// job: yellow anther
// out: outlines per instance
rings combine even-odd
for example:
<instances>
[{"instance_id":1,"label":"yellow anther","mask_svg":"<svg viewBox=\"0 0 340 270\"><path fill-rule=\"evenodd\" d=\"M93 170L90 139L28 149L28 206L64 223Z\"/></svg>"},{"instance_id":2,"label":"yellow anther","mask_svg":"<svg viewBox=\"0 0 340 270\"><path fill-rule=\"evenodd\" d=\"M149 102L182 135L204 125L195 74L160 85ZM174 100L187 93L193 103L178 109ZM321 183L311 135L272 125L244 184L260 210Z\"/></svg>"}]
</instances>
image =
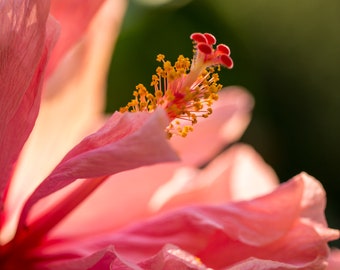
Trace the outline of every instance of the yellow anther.
<instances>
[{"instance_id":1,"label":"yellow anther","mask_svg":"<svg viewBox=\"0 0 340 270\"><path fill-rule=\"evenodd\" d=\"M156 89L155 94L156 99L158 99L162 97L163 96L163 92L161 90L157 90Z\"/></svg>"},{"instance_id":2,"label":"yellow anther","mask_svg":"<svg viewBox=\"0 0 340 270\"><path fill-rule=\"evenodd\" d=\"M121 112L132 111L152 111L161 106L167 113L170 119L175 121L171 122L165 131L169 139L175 134L185 137L193 130L192 125L197 123L199 117L206 118L212 113L212 102L218 99L218 92L222 86L218 84L219 76L215 72L215 68L202 65L202 63L191 66L190 60L181 54L173 66L170 61L165 60L164 54L158 54L156 60L162 63L162 67L156 67L156 74L152 75L151 86L154 86L154 94L150 93L143 84L138 84L133 94L134 98L127 106L120 109Z\"/></svg>"},{"instance_id":3,"label":"yellow anther","mask_svg":"<svg viewBox=\"0 0 340 270\"><path fill-rule=\"evenodd\" d=\"M156 60L159 62L163 61L165 59L165 55L161 54L158 54Z\"/></svg>"},{"instance_id":4,"label":"yellow anther","mask_svg":"<svg viewBox=\"0 0 340 270\"><path fill-rule=\"evenodd\" d=\"M167 89L165 93L165 96L168 101L174 101L175 99L175 97L172 91L170 90L172 89Z\"/></svg>"}]
</instances>

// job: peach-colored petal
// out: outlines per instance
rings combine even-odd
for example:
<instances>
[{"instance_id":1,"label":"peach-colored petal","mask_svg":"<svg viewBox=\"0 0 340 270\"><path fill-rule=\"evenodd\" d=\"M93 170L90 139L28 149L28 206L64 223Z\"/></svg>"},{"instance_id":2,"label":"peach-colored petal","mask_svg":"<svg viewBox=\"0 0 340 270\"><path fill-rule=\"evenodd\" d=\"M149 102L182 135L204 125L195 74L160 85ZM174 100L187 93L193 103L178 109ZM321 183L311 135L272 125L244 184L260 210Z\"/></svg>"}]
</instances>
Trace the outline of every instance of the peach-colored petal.
<instances>
[{"instance_id":1,"label":"peach-colored petal","mask_svg":"<svg viewBox=\"0 0 340 270\"><path fill-rule=\"evenodd\" d=\"M157 212L190 204L215 203L227 202L231 200L248 199L270 192L278 185L278 181L273 171L249 145L236 145L215 160L201 172L197 169L185 166L180 163L160 164L136 169L118 174L113 176L100 187L80 206L63 221L54 232L54 236L63 236L76 237L87 234L96 234L115 229L149 216ZM107 213L113 213L115 218L107 219ZM139 178L148 179L147 185ZM106 222L95 222L98 220L106 220ZM85 223L88 226L80 226ZM136 187L131 190L131 186Z\"/></svg>"},{"instance_id":2,"label":"peach-colored petal","mask_svg":"<svg viewBox=\"0 0 340 270\"><path fill-rule=\"evenodd\" d=\"M253 200L214 206L207 206L187 207L138 223L123 230L100 236L96 239L92 238L68 242L63 239L59 242L47 242L43 252L47 254L52 251L57 254L59 248L64 252L69 252L75 256L80 256L97 249L109 245L114 245L118 253L132 261L142 261L153 256L159 252L165 244L171 243L199 258L208 267L218 269L232 267L231 269L239 269L243 266L248 270L263 264L264 269L271 269L275 267L282 267L278 269L323 269L326 264L328 253L327 241L318 232L314 227L304 222L305 218L313 219L316 215L300 217L304 213L301 207L305 195L306 182L317 181L305 174L300 174L271 193ZM314 194L320 193L318 185L311 183L315 187Z\"/></svg>"},{"instance_id":3,"label":"peach-colored petal","mask_svg":"<svg viewBox=\"0 0 340 270\"><path fill-rule=\"evenodd\" d=\"M143 268L141 269L161 269L168 270L179 269L196 270L207 270L211 269L206 267L200 260L200 259L174 245L165 245L156 255L142 262L137 264Z\"/></svg>"},{"instance_id":4,"label":"peach-colored petal","mask_svg":"<svg viewBox=\"0 0 340 270\"><path fill-rule=\"evenodd\" d=\"M93 270L97 269L100 270L105 269L118 270L127 269L133 270L152 269L156 270L160 269L165 270L172 270L176 269L187 270L206 270L211 269L204 266L204 264L197 258L185 251L173 245L166 245L155 255L141 262L136 262L130 261L124 258L111 246L97 252L87 257L78 259L65 259L60 262L48 264L48 269L55 270L62 270L66 269L71 270L85 270L89 269Z\"/></svg>"},{"instance_id":5,"label":"peach-colored petal","mask_svg":"<svg viewBox=\"0 0 340 270\"><path fill-rule=\"evenodd\" d=\"M326 194L320 182L316 181L316 179L304 172L293 178L304 183L304 191L301 203L301 217L303 222L313 227L318 233L325 241L329 241L337 239L340 237L339 231L330 229L327 224L324 212L326 207Z\"/></svg>"},{"instance_id":6,"label":"peach-colored petal","mask_svg":"<svg viewBox=\"0 0 340 270\"><path fill-rule=\"evenodd\" d=\"M256 246L247 244L242 241L231 239L222 234L218 233L203 252L198 253L204 263L216 269L224 268L229 269L255 269L260 265L265 269L274 269L279 266L283 269L321 269L326 263L328 252L328 248L327 243L321 240L312 227L307 226L301 223L297 219L293 226L288 229L280 238L265 245ZM270 224L263 223L262 225L269 231Z\"/></svg>"},{"instance_id":7,"label":"peach-colored petal","mask_svg":"<svg viewBox=\"0 0 340 270\"><path fill-rule=\"evenodd\" d=\"M338 249L332 249L330 253L330 255L328 259L328 265L326 269L329 270L339 270L340 268L340 250Z\"/></svg>"},{"instance_id":8,"label":"peach-colored petal","mask_svg":"<svg viewBox=\"0 0 340 270\"><path fill-rule=\"evenodd\" d=\"M41 94L42 81L47 61L51 50L56 40L58 33L58 28L55 21L48 16L49 1L27 1L6 1L0 4L0 12L1 16L0 21L1 26L0 35L0 79L1 83L0 98L1 107L0 114L0 146L1 150L0 159L1 178L0 181L0 207L3 208L4 191L9 183L9 178L13 172L13 167L23 146L29 135L34 125L39 109Z\"/></svg>"},{"instance_id":9,"label":"peach-colored petal","mask_svg":"<svg viewBox=\"0 0 340 270\"><path fill-rule=\"evenodd\" d=\"M182 174L177 174L171 179L157 190L149 202L153 208L162 210L177 207L184 205L208 203L209 204L214 204L240 200L251 199L270 192L277 187L279 181L273 169L249 146L241 144L237 144L213 160L208 166L201 170L194 170L193 168L185 167L177 170L177 172L182 172ZM182 175L185 170L186 175Z\"/></svg>"},{"instance_id":10,"label":"peach-colored petal","mask_svg":"<svg viewBox=\"0 0 340 270\"><path fill-rule=\"evenodd\" d=\"M203 237L211 237L211 233L216 230L221 230L229 236L235 239L239 239L245 243L256 245L266 244L274 240L278 239L291 227L299 213L303 184L299 181L294 181L282 186L273 193L255 200L223 205L209 206L185 207L158 217L156 217L148 221L139 223L124 232L114 234L112 238L122 241L133 241L135 234L137 239L139 234L144 235L146 241L150 236L150 245L161 243L156 239L152 240L153 237L168 235L183 244L189 239L185 234L197 234L197 241L201 242L199 245L191 238L192 243L185 244L197 248L202 247L208 242L199 239L199 235ZM272 230L267 230L262 223L271 224ZM283 205L287 205L287 210L283 213L279 211ZM139 253L138 248L128 251ZM185 235L179 232L180 227ZM124 235L129 238L124 239ZM129 244L124 247L128 248Z\"/></svg>"},{"instance_id":11,"label":"peach-colored petal","mask_svg":"<svg viewBox=\"0 0 340 270\"><path fill-rule=\"evenodd\" d=\"M309 262L300 262L292 263L286 262L274 261L270 259L265 259L251 258L236 264L230 267L224 268L230 270L255 270L253 269L270 270L276 269L283 270L318 270L325 269L326 265L325 259L322 257L318 257L313 260ZM289 254L289 256L295 257L297 254ZM283 254L286 255L288 254Z\"/></svg>"},{"instance_id":12,"label":"peach-colored petal","mask_svg":"<svg viewBox=\"0 0 340 270\"><path fill-rule=\"evenodd\" d=\"M165 243L173 243L192 258L197 258L197 262L201 261L206 266L215 269L255 269L260 266L265 270L276 269L299 269L324 269L327 263L328 251L327 243L322 241L313 228L298 221L278 239L264 245L251 245L230 236L228 232L221 223L215 223L200 211L195 215L182 215L167 219L163 222L154 224L150 223L144 224L146 227L141 226L139 231L131 234L127 233L115 233L113 237L106 235L92 247L95 251L103 244L114 244L118 253L123 257L132 262L147 261L154 258L154 254L158 253ZM51 248L54 254L62 251L71 256L86 256L86 245L81 240L70 245L61 240L61 250ZM263 221L262 226L268 229L268 225ZM49 247L44 250L48 255Z\"/></svg>"},{"instance_id":13,"label":"peach-colored petal","mask_svg":"<svg viewBox=\"0 0 340 270\"><path fill-rule=\"evenodd\" d=\"M169 121L164 111L160 109L152 113L115 113L100 130L84 139L68 153L60 163L46 179L35 190L25 203L19 222L19 226L25 226L27 216L32 206L42 198L47 196L70 184L77 179L107 176L123 171L159 162L174 161L178 159L176 154L171 149L166 139L164 130Z\"/></svg>"},{"instance_id":14,"label":"peach-colored petal","mask_svg":"<svg viewBox=\"0 0 340 270\"><path fill-rule=\"evenodd\" d=\"M232 169L231 194L233 201L242 200L248 200L272 192L279 184L279 180L275 172L251 146L242 144L240 144L233 147L229 150L231 155L234 155L234 161Z\"/></svg>"},{"instance_id":15,"label":"peach-colored petal","mask_svg":"<svg viewBox=\"0 0 340 270\"><path fill-rule=\"evenodd\" d=\"M107 247L107 248L100 250L89 256L83 258L77 259L65 259L61 261L48 264L48 269L53 270L90 270L88 269L95 270L99 270L108 269L115 270L113 269L120 270L124 269L137 270L141 270L141 268L134 263L128 261L123 258L118 254L116 252L112 246ZM44 262L44 267L46 267L46 262Z\"/></svg>"},{"instance_id":16,"label":"peach-colored petal","mask_svg":"<svg viewBox=\"0 0 340 270\"><path fill-rule=\"evenodd\" d=\"M148 203L153 194L160 186L168 181L172 177L173 173L181 164L172 162L138 168L133 170L126 171L112 176L102 185L76 209L57 226L50 236L53 238L65 237L76 238L86 235L94 235L112 231L121 228L148 216L154 214ZM96 222L99 220L105 220L105 222ZM147 178L147 184L143 181ZM109 214L111 218L107 218Z\"/></svg>"},{"instance_id":17,"label":"peach-colored petal","mask_svg":"<svg viewBox=\"0 0 340 270\"><path fill-rule=\"evenodd\" d=\"M61 34L58 42L55 49L52 54L50 62L47 69L47 77L51 74L60 61L70 48L80 40L82 36L86 31L88 26L95 15L97 11L105 0L88 1L78 0L51 0L51 13L61 25Z\"/></svg>"},{"instance_id":18,"label":"peach-colored petal","mask_svg":"<svg viewBox=\"0 0 340 270\"><path fill-rule=\"evenodd\" d=\"M250 116L253 105L253 100L249 93L239 87L228 87L219 92L219 100L213 104L213 114L207 119L200 119L197 125L194 126L194 132L189 133L186 138L175 136L171 139L171 143L185 164L192 165L201 165L206 162L219 152L222 147L236 140L242 135L250 120Z\"/></svg>"},{"instance_id":19,"label":"peach-colored petal","mask_svg":"<svg viewBox=\"0 0 340 270\"><path fill-rule=\"evenodd\" d=\"M124 0L107 0L91 23L87 32L83 37L80 43L69 52L49 79L46 86L49 92L55 93L44 98L42 102L38 118L32 133L21 154L6 202L9 211L12 215L12 223L9 230L13 232L14 222L24 202L37 186L52 170L69 150L84 137L98 128L98 119L101 115L104 102L104 94L106 75L114 42L118 34L126 3Z\"/></svg>"},{"instance_id":20,"label":"peach-colored petal","mask_svg":"<svg viewBox=\"0 0 340 270\"><path fill-rule=\"evenodd\" d=\"M310 181L309 179L313 177L303 172L302 176L305 186L303 198L301 205L303 211L302 215L310 218L322 225L326 225L327 223L324 214L323 214L326 207L326 193L322 186L320 182L316 181Z\"/></svg>"}]
</instances>

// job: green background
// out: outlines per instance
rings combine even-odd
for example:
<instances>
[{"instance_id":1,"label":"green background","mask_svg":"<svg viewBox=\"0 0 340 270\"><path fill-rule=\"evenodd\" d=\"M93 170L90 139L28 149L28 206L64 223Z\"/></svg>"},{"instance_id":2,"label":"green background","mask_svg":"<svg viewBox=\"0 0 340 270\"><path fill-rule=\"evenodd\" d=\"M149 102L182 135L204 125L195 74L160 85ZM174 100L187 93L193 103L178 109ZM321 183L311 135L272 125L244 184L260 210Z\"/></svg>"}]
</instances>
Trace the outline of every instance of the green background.
<instances>
[{"instance_id":1,"label":"green background","mask_svg":"<svg viewBox=\"0 0 340 270\"><path fill-rule=\"evenodd\" d=\"M191 1L179 0L163 5L143 5L141 1L131 0L114 54L110 71L107 110L112 111L126 104L131 98L132 91L139 82L148 85L157 65L155 58L158 53L164 53L169 60L174 61L178 55L192 56L192 44L189 37L192 32L209 32L214 34L219 42L230 46L235 66L231 71L224 69L221 73L221 82L225 85L240 85L246 87L255 98L256 103L251 124L242 138L243 141L252 145L276 171L282 181L287 180L301 171L305 171L320 180L327 191L328 203L326 214L331 227L340 228L339 202L340 190L339 174L340 150L339 144L340 132L340 14L340 0L287 0L283 1L265 0L239 1L219 0L195 0ZM331 244L339 246L338 241Z\"/></svg>"}]
</instances>

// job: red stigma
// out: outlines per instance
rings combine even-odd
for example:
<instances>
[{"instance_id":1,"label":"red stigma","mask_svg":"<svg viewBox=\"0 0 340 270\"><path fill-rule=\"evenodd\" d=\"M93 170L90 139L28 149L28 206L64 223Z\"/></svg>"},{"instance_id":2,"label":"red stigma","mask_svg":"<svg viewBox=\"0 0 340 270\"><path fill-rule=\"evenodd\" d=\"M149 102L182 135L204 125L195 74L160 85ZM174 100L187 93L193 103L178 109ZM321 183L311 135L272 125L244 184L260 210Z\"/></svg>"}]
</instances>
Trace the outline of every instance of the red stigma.
<instances>
[{"instance_id":1,"label":"red stigma","mask_svg":"<svg viewBox=\"0 0 340 270\"><path fill-rule=\"evenodd\" d=\"M195 33L191 34L190 38L197 43L208 43L206 38L204 34L200 33Z\"/></svg>"},{"instance_id":2,"label":"red stigma","mask_svg":"<svg viewBox=\"0 0 340 270\"><path fill-rule=\"evenodd\" d=\"M216 47L216 51L221 53L222 54L230 55L230 50L228 46L224 44L220 44Z\"/></svg>"},{"instance_id":3,"label":"red stigma","mask_svg":"<svg viewBox=\"0 0 340 270\"><path fill-rule=\"evenodd\" d=\"M216 43L216 39L212 34L208 33L204 33L204 35L206 39L208 44L210 45L214 45Z\"/></svg>"},{"instance_id":4,"label":"red stigma","mask_svg":"<svg viewBox=\"0 0 340 270\"><path fill-rule=\"evenodd\" d=\"M231 69L233 66L233 62L231 58L227 55L226 54L222 54L220 57L220 59L223 65L227 67L229 69Z\"/></svg>"},{"instance_id":5,"label":"red stigma","mask_svg":"<svg viewBox=\"0 0 340 270\"><path fill-rule=\"evenodd\" d=\"M201 52L207 55L211 54L212 53L212 49L210 45L204 43L200 43L197 45L197 49Z\"/></svg>"}]
</instances>

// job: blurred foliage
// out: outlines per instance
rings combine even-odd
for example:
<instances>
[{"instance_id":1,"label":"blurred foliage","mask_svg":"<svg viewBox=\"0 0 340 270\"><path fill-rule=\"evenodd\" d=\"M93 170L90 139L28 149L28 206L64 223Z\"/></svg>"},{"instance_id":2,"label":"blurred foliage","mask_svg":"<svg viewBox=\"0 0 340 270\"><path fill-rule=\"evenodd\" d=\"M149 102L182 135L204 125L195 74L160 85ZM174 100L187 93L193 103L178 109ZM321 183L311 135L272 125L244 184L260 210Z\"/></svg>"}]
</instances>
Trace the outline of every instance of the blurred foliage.
<instances>
[{"instance_id":1,"label":"blurred foliage","mask_svg":"<svg viewBox=\"0 0 340 270\"><path fill-rule=\"evenodd\" d=\"M149 84L157 64L155 58L158 53L164 53L169 60L174 61L180 53L191 58L192 46L189 36L192 32L212 32L219 42L230 46L235 64L233 71L221 70L221 82L225 85L242 85L252 93L256 102L252 122L241 140L252 145L276 171L283 182L301 171L305 171L314 176L322 182L328 195L327 217L331 227L340 228L339 202L340 184L338 174L340 155L339 141L340 137L340 73L340 0L291 0L281 1L261 0L245 1L247 0L232 1L228 0L160 1L169 3L162 5L146 5L142 5L140 0L131 1L115 51L109 77L108 110L112 111L126 104L131 98L132 91L138 83Z\"/></svg>"}]
</instances>

